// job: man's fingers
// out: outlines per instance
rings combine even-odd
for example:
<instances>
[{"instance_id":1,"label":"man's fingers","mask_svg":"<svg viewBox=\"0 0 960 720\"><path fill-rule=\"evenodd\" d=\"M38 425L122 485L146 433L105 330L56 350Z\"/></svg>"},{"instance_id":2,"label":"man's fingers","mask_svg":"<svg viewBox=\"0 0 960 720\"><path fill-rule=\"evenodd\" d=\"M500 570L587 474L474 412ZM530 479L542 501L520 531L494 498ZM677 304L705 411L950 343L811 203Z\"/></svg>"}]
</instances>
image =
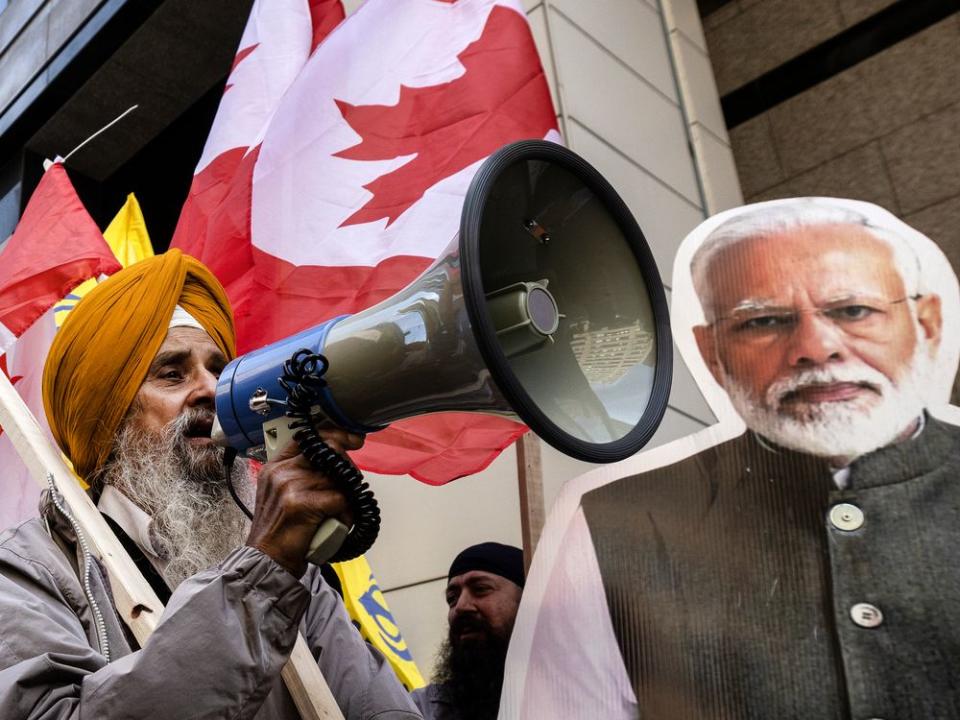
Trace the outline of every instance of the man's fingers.
<instances>
[{"instance_id":1,"label":"man's fingers","mask_svg":"<svg viewBox=\"0 0 960 720\"><path fill-rule=\"evenodd\" d=\"M305 514L316 513L318 521L331 516L338 518L347 515L349 505L345 497L341 492L331 489L319 490L305 489L297 494L296 501L299 511Z\"/></svg>"},{"instance_id":2,"label":"man's fingers","mask_svg":"<svg viewBox=\"0 0 960 720\"><path fill-rule=\"evenodd\" d=\"M362 434L353 433L337 428L318 430L319 437L338 454L343 455L349 451L360 449L363 445L365 438ZM296 441L292 441L281 450L274 459L274 461L288 460L297 456L300 452L299 446Z\"/></svg>"},{"instance_id":3,"label":"man's fingers","mask_svg":"<svg viewBox=\"0 0 960 720\"><path fill-rule=\"evenodd\" d=\"M341 456L345 455L345 449L340 439L335 437L333 438L323 438L324 442L336 453Z\"/></svg>"},{"instance_id":4,"label":"man's fingers","mask_svg":"<svg viewBox=\"0 0 960 720\"><path fill-rule=\"evenodd\" d=\"M278 462L290 459L300 454L299 444L295 440L291 440L287 445L283 447L277 455L273 458L272 462Z\"/></svg>"},{"instance_id":5,"label":"man's fingers","mask_svg":"<svg viewBox=\"0 0 960 720\"><path fill-rule=\"evenodd\" d=\"M347 451L360 449L364 443L364 436L360 434L350 432L339 428L333 429L322 429L318 431L321 439L337 452L341 454Z\"/></svg>"}]
</instances>

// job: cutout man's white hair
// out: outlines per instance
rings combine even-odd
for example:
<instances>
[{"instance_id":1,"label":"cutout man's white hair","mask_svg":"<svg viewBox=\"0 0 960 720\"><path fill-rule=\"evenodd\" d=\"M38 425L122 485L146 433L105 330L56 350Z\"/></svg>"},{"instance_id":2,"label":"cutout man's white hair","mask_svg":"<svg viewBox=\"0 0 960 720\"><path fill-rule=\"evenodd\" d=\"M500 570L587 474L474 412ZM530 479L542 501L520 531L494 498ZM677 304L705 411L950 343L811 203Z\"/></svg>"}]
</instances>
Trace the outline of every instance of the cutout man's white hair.
<instances>
[{"instance_id":1,"label":"cutout man's white hair","mask_svg":"<svg viewBox=\"0 0 960 720\"><path fill-rule=\"evenodd\" d=\"M798 228L843 224L861 227L892 250L895 268L902 278L908 295L923 294L921 269L918 256L908 240L891 230L874 225L867 216L849 207L829 206L808 197L789 206L767 207L761 206L738 215L721 224L707 236L691 260L691 270L694 289L701 302L707 322L712 322L715 318L707 276L712 262L721 251L752 238L782 234Z\"/></svg>"}]
</instances>

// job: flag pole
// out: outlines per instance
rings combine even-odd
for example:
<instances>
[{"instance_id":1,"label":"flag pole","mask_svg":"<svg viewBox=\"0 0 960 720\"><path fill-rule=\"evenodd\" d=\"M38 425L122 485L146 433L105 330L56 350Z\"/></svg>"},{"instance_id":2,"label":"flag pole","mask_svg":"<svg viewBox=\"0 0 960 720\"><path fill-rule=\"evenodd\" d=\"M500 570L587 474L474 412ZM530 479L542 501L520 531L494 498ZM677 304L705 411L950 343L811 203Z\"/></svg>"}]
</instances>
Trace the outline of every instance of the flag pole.
<instances>
[{"instance_id":1,"label":"flag pole","mask_svg":"<svg viewBox=\"0 0 960 720\"><path fill-rule=\"evenodd\" d=\"M528 431L517 440L516 445L522 540L523 546L525 571L529 571L535 549L542 531L545 519L545 508L540 443L539 439L532 431Z\"/></svg>"},{"instance_id":2,"label":"flag pole","mask_svg":"<svg viewBox=\"0 0 960 720\"><path fill-rule=\"evenodd\" d=\"M0 425L8 436L35 481L45 490L51 482L66 502L76 523L107 571L117 611L142 648L158 625L164 606L104 520L90 498L77 482L58 451L47 438L29 409L4 373L0 372ZM302 635L298 634L296 644L281 674L303 720L343 720L343 716Z\"/></svg>"},{"instance_id":3,"label":"flag pole","mask_svg":"<svg viewBox=\"0 0 960 720\"><path fill-rule=\"evenodd\" d=\"M91 141L110 128L139 107L139 104L134 104L108 123L84 140L66 155L61 162L65 162L78 151Z\"/></svg>"}]
</instances>

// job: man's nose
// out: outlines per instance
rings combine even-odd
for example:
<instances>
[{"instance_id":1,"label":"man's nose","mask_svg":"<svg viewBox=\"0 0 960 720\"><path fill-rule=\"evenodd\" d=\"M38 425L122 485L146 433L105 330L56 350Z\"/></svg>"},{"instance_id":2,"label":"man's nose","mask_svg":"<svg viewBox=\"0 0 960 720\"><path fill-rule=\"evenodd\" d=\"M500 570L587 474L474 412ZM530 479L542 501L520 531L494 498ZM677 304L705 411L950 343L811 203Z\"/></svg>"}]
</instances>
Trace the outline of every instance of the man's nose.
<instances>
[{"instance_id":1,"label":"man's nose","mask_svg":"<svg viewBox=\"0 0 960 720\"><path fill-rule=\"evenodd\" d=\"M197 372L191 392L188 401L191 406L213 406L218 378L219 377L205 368L200 368Z\"/></svg>"},{"instance_id":2,"label":"man's nose","mask_svg":"<svg viewBox=\"0 0 960 720\"><path fill-rule=\"evenodd\" d=\"M821 365L835 360L842 360L845 354L842 333L832 321L817 312L799 313L794 330L789 339L789 362L791 366L801 367Z\"/></svg>"},{"instance_id":3,"label":"man's nose","mask_svg":"<svg viewBox=\"0 0 960 720\"><path fill-rule=\"evenodd\" d=\"M469 592L461 592L455 604L452 609L452 616L455 617L462 614L470 612L475 612L476 608L474 600Z\"/></svg>"}]
</instances>

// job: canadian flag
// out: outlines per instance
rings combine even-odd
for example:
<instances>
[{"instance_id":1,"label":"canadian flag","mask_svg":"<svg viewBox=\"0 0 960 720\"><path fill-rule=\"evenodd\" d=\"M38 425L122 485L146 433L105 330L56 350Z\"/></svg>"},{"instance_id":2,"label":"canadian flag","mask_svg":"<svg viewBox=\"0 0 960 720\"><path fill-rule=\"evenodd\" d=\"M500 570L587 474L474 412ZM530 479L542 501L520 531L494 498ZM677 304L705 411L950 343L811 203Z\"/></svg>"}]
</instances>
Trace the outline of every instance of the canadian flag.
<instances>
[{"instance_id":1,"label":"canadian flag","mask_svg":"<svg viewBox=\"0 0 960 720\"><path fill-rule=\"evenodd\" d=\"M225 284L234 304L241 353L338 315L357 312L392 295L419 275L456 236L465 189L484 158L504 144L526 138L560 139L545 77L522 7L514 0L369 0L313 50L318 13L300 1L256 5L173 243L210 265ZM355 458L360 466L377 472L405 473L434 484L479 471L526 429L521 425L498 418L458 413L407 419L371 436ZM304 57L302 67L294 72L295 58ZM329 13L339 4L324 3Z\"/></svg>"},{"instance_id":2,"label":"canadian flag","mask_svg":"<svg viewBox=\"0 0 960 720\"><path fill-rule=\"evenodd\" d=\"M90 278L115 272L120 266L96 225L81 203L62 165L54 164L45 172L33 194L15 231L0 254L0 369L10 380L43 428L48 431L41 393L43 366L56 330L54 305L75 287ZM36 514L40 490L28 473L8 437L0 427L0 530Z\"/></svg>"}]
</instances>

